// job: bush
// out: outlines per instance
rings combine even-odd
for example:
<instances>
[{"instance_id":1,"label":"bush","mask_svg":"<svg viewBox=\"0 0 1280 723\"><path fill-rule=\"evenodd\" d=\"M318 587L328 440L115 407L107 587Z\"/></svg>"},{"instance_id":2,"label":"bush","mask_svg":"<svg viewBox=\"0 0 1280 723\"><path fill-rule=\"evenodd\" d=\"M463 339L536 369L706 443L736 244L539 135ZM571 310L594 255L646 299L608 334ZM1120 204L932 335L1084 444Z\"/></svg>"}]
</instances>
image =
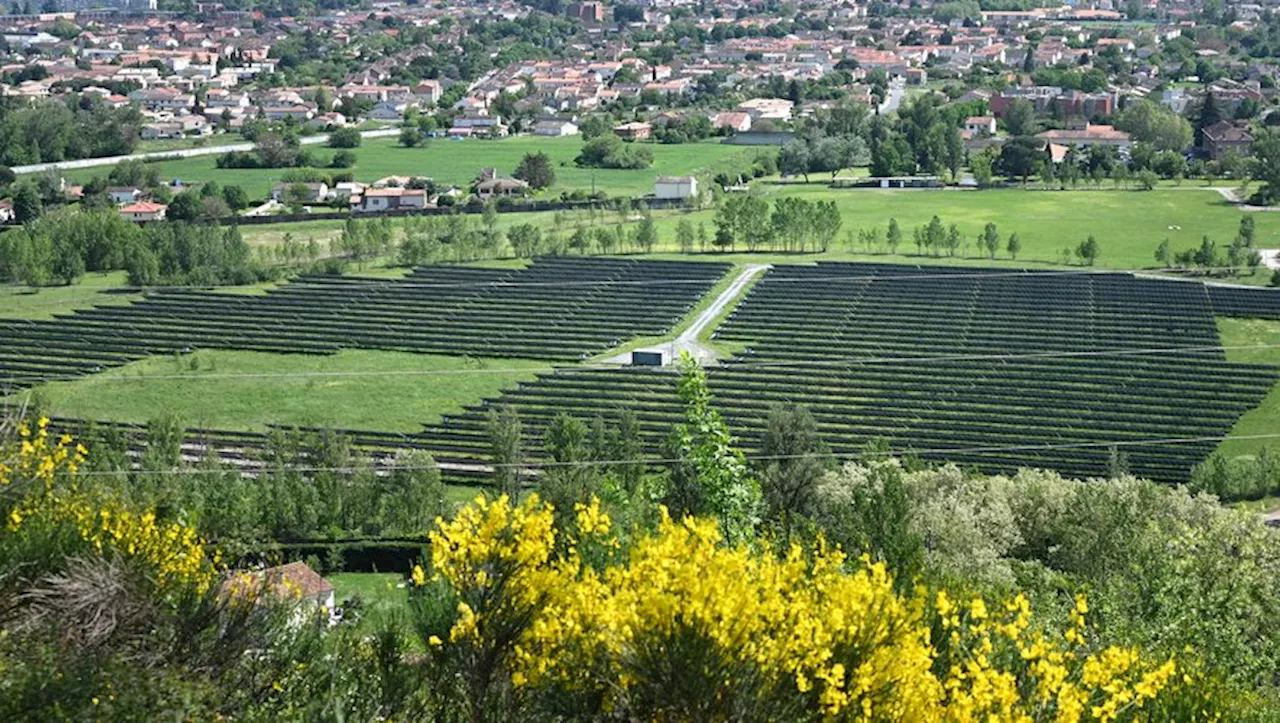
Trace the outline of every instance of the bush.
<instances>
[{"instance_id":1,"label":"bush","mask_svg":"<svg viewBox=\"0 0 1280 723\"><path fill-rule=\"evenodd\" d=\"M362 137L358 129L354 128L340 128L331 132L328 139L328 144L329 148L348 149L356 148L361 145Z\"/></svg>"}]
</instances>

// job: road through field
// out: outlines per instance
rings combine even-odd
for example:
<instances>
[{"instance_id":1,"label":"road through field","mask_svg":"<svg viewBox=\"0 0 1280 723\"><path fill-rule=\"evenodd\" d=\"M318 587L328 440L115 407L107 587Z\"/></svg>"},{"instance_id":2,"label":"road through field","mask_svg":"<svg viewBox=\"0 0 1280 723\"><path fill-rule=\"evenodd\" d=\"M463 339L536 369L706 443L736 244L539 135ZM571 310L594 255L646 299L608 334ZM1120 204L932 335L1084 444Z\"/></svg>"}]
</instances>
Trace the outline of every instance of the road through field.
<instances>
[{"instance_id":1,"label":"road through field","mask_svg":"<svg viewBox=\"0 0 1280 723\"><path fill-rule=\"evenodd\" d=\"M715 361L717 353L699 342L699 336L728 306L737 300L753 277L771 266L768 264L751 264L746 267L728 288L684 330L673 340L645 348L639 351L660 351L667 354L669 360L675 359L682 352L687 351L701 363L705 364ZM605 359L604 364L626 364L630 362L632 352L628 351Z\"/></svg>"}]
</instances>

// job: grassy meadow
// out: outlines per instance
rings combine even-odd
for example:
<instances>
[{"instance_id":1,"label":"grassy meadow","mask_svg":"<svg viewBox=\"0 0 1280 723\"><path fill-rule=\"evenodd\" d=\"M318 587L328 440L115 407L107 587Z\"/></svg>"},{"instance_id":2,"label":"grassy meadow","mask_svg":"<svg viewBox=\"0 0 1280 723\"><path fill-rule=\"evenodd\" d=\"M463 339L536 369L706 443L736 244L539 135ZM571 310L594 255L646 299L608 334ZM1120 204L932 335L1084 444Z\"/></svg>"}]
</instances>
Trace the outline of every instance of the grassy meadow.
<instances>
[{"instance_id":1,"label":"grassy meadow","mask_svg":"<svg viewBox=\"0 0 1280 723\"><path fill-rule=\"evenodd\" d=\"M518 136L495 140L465 140L433 139L426 147L406 148L399 145L396 138L368 138L356 149L357 163L349 170L356 180L367 183L389 175L427 176L444 185L469 186L482 168L494 167L503 175L512 174L524 153L545 152L555 165L556 183L546 192L553 196L565 191L597 189L615 196L638 196L652 193L654 180L660 175L686 175L711 170L719 160L740 155L755 157L755 149L722 144L717 141L677 145L645 144L654 154L654 163L650 168L637 170L579 168L572 163L584 144L580 137L554 138ZM218 169L215 155L153 162L163 180L178 179L187 184L215 181L222 185L241 185L252 199L265 199L287 169ZM105 176L110 169L99 167L66 171L67 179L80 183L98 175ZM335 151L317 145L305 147L317 155L328 156Z\"/></svg>"},{"instance_id":2,"label":"grassy meadow","mask_svg":"<svg viewBox=\"0 0 1280 723\"><path fill-rule=\"evenodd\" d=\"M1237 362L1269 365L1280 368L1280 320L1218 318L1218 325L1221 342L1224 347L1242 347L1224 351L1228 360ZM1277 382L1259 406L1243 415L1232 428L1229 436L1243 436L1280 434L1280 382ZM1229 457L1255 455L1264 447L1280 451L1280 438L1250 440L1226 440L1220 446L1218 450Z\"/></svg>"},{"instance_id":3,"label":"grassy meadow","mask_svg":"<svg viewBox=\"0 0 1280 723\"><path fill-rule=\"evenodd\" d=\"M268 425L296 425L413 433L484 397L492 396L551 367L543 362L515 359L499 360L362 350L345 350L330 356L273 354L241 351L203 350L182 357L156 356L76 380L47 383L25 393L40 393L53 415L140 423L173 413L190 426L261 431Z\"/></svg>"}]
</instances>

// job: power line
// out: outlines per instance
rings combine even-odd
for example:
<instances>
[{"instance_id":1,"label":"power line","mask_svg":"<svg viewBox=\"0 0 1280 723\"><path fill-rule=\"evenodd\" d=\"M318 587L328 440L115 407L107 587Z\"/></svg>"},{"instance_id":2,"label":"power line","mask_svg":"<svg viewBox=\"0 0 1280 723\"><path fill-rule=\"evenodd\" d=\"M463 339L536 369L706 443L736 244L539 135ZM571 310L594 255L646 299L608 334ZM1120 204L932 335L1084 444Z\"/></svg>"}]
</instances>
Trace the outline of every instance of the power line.
<instances>
[{"instance_id":1,"label":"power line","mask_svg":"<svg viewBox=\"0 0 1280 723\"><path fill-rule=\"evenodd\" d=\"M773 368L795 368L829 366L864 366L893 364L910 365L971 361L1017 361L1026 360L1144 356L1280 349L1280 344L1187 346L1079 351L1051 351L1016 353L970 354L946 354L922 356L840 357L770 361L734 361L710 369ZM125 382L161 380L209 381L231 379L271 379L414 376L452 376L456 375L538 373L539 369L531 367L481 368L471 369L378 370L364 371L215 373L207 374L108 375L93 377L96 382ZM0 384L18 384L80 380L89 374L75 375L31 375L0 378ZM557 366L548 363L553 372L604 371L638 368L624 363L592 363L588 364Z\"/></svg>"},{"instance_id":2,"label":"power line","mask_svg":"<svg viewBox=\"0 0 1280 723\"><path fill-rule=\"evenodd\" d=\"M1029 452L1074 449L1096 449L1163 446L1259 440L1280 438L1280 433L1245 435L1219 435L1196 437L1158 438L1041 444L893 450L874 450L855 452L837 452L767 455L743 455L747 461L779 461L797 459L855 459L867 457L888 457L906 455L936 456L966 454L995 454L1009 452ZM432 465L404 465L386 464L369 466L285 466L280 469L286 472L351 472L369 470L381 472L458 468L535 470L539 469L612 466L631 464L670 465L685 461L678 458L633 458L609 460L550 461L533 461L517 463L467 462L445 462ZM198 474L223 474L237 470L196 468L192 469L127 470L137 474L177 475ZM82 470L78 475L117 475L124 471L106 471ZM399 447L405 449L430 452L424 448ZM270 463L263 463L262 468L271 468Z\"/></svg>"}]
</instances>

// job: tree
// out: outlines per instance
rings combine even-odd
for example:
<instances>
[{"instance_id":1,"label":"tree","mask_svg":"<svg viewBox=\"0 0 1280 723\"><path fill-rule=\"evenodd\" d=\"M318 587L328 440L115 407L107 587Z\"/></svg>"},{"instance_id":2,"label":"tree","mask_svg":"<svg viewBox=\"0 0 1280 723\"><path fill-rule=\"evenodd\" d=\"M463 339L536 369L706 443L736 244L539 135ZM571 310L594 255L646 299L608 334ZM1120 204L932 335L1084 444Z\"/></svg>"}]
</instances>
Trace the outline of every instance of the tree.
<instances>
[{"instance_id":1,"label":"tree","mask_svg":"<svg viewBox=\"0 0 1280 723\"><path fill-rule=\"evenodd\" d=\"M1223 120L1223 113L1213 92L1206 90L1196 122L1196 143L1203 146L1203 130Z\"/></svg>"},{"instance_id":2,"label":"tree","mask_svg":"<svg viewBox=\"0 0 1280 723\"><path fill-rule=\"evenodd\" d=\"M1159 181L1158 175L1153 171L1149 169L1144 169L1137 174L1137 179L1140 187L1144 190L1149 191L1155 188Z\"/></svg>"},{"instance_id":3,"label":"tree","mask_svg":"<svg viewBox=\"0 0 1280 723\"><path fill-rule=\"evenodd\" d=\"M1023 184L1027 182L1028 177L1036 173L1046 159L1046 155L1039 140L1032 137L1024 137L1011 138L1002 145L999 160L999 166L1000 172L1009 177L1021 177Z\"/></svg>"},{"instance_id":4,"label":"tree","mask_svg":"<svg viewBox=\"0 0 1280 723\"><path fill-rule=\"evenodd\" d=\"M248 207L249 203L249 199L247 194L244 189L237 185L227 185L222 188L221 194L228 207L234 211L238 211Z\"/></svg>"},{"instance_id":5,"label":"tree","mask_svg":"<svg viewBox=\"0 0 1280 723\"><path fill-rule=\"evenodd\" d=\"M512 407L505 405L498 409L490 409L487 416L487 430L490 442L493 464L492 478L499 494L508 495L513 501L519 496L521 489L521 479L520 466L524 461L522 447L522 425L517 413Z\"/></svg>"},{"instance_id":6,"label":"tree","mask_svg":"<svg viewBox=\"0 0 1280 723\"><path fill-rule=\"evenodd\" d=\"M520 258L529 258L537 254L542 241L542 234L540 228L531 224L526 223L513 226L507 232L508 240L515 255Z\"/></svg>"},{"instance_id":7,"label":"tree","mask_svg":"<svg viewBox=\"0 0 1280 723\"><path fill-rule=\"evenodd\" d=\"M328 144L329 148L351 149L359 147L362 141L362 137L360 131L353 127L337 128L331 132L328 139Z\"/></svg>"},{"instance_id":8,"label":"tree","mask_svg":"<svg viewBox=\"0 0 1280 723\"><path fill-rule=\"evenodd\" d=\"M201 201L198 195L192 191L185 191L176 195L169 204L166 213L166 218L173 221L194 221L200 218L201 210Z\"/></svg>"},{"instance_id":9,"label":"tree","mask_svg":"<svg viewBox=\"0 0 1280 723\"><path fill-rule=\"evenodd\" d=\"M12 199L13 203L15 220L22 224L26 224L40 217L43 210L43 206L39 192L31 182L22 182L16 186Z\"/></svg>"},{"instance_id":10,"label":"tree","mask_svg":"<svg viewBox=\"0 0 1280 723\"><path fill-rule=\"evenodd\" d=\"M1006 248L1011 258L1016 260L1021 248L1021 244L1020 239L1017 233L1011 233L1008 239Z\"/></svg>"},{"instance_id":11,"label":"tree","mask_svg":"<svg viewBox=\"0 0 1280 723\"><path fill-rule=\"evenodd\" d=\"M1252 176L1253 180L1262 184L1258 192L1259 199L1265 204L1273 204L1280 200L1280 131L1270 128L1257 133L1253 147L1255 158Z\"/></svg>"},{"instance_id":12,"label":"tree","mask_svg":"<svg viewBox=\"0 0 1280 723\"><path fill-rule=\"evenodd\" d=\"M1089 235L1087 239L1078 246L1075 253L1083 262L1092 267L1100 254L1100 248L1098 242L1093 235Z\"/></svg>"},{"instance_id":13,"label":"tree","mask_svg":"<svg viewBox=\"0 0 1280 723\"><path fill-rule=\"evenodd\" d=\"M398 137L398 141L401 146L408 148L414 148L423 144L425 140L424 136L417 128L406 126L401 129Z\"/></svg>"},{"instance_id":14,"label":"tree","mask_svg":"<svg viewBox=\"0 0 1280 723\"><path fill-rule=\"evenodd\" d=\"M650 253L658 242L658 234L653 220L651 214L645 213L636 231L635 240L637 246L646 253Z\"/></svg>"},{"instance_id":15,"label":"tree","mask_svg":"<svg viewBox=\"0 0 1280 723\"><path fill-rule=\"evenodd\" d=\"M358 160L357 155L352 151L343 149L336 152L333 157L330 164L332 168L344 169L354 167Z\"/></svg>"},{"instance_id":16,"label":"tree","mask_svg":"<svg viewBox=\"0 0 1280 723\"><path fill-rule=\"evenodd\" d=\"M1173 256L1170 247L1170 243L1168 239L1164 239L1158 246L1154 254L1155 261L1163 268L1171 268L1173 264Z\"/></svg>"},{"instance_id":17,"label":"tree","mask_svg":"<svg viewBox=\"0 0 1280 723\"><path fill-rule=\"evenodd\" d=\"M796 521L815 514L817 485L832 466L828 448L819 435L816 421L805 406L776 404L770 408L760 452L765 461L760 471L761 494L767 520L781 528L783 535L789 537L796 525Z\"/></svg>"},{"instance_id":18,"label":"tree","mask_svg":"<svg viewBox=\"0 0 1280 723\"><path fill-rule=\"evenodd\" d=\"M1024 98L1019 98L1012 101L1006 113L1005 122L1005 127L1010 136L1030 136L1036 132L1036 117L1034 105L1028 100Z\"/></svg>"},{"instance_id":19,"label":"tree","mask_svg":"<svg viewBox=\"0 0 1280 723\"><path fill-rule=\"evenodd\" d=\"M896 254L898 246L902 239L901 231L896 218L891 218L889 222L886 238L887 243L891 254Z\"/></svg>"},{"instance_id":20,"label":"tree","mask_svg":"<svg viewBox=\"0 0 1280 723\"><path fill-rule=\"evenodd\" d=\"M664 451L665 457L678 460L670 470L665 500L674 515L712 516L719 521L721 530L729 544L738 544L750 539L759 520L760 486L748 468L744 456L719 413L711 404L712 396L707 386L705 373L686 351L679 362L680 378L677 391L684 406L684 421L676 426L667 440Z\"/></svg>"},{"instance_id":21,"label":"tree","mask_svg":"<svg viewBox=\"0 0 1280 723\"><path fill-rule=\"evenodd\" d=\"M985 188L991 185L994 175L993 165L991 156L984 152L973 156L970 161L970 166L975 182L979 188Z\"/></svg>"},{"instance_id":22,"label":"tree","mask_svg":"<svg viewBox=\"0 0 1280 723\"><path fill-rule=\"evenodd\" d=\"M266 168L284 168L296 166L299 156L299 150L296 139L286 137L278 133L272 132L260 133L256 138L254 150Z\"/></svg>"},{"instance_id":23,"label":"tree","mask_svg":"<svg viewBox=\"0 0 1280 723\"><path fill-rule=\"evenodd\" d=\"M555 172L550 158L545 152L525 153L519 164L513 173L513 177L525 181L533 190L539 190L550 187L555 181Z\"/></svg>"},{"instance_id":24,"label":"tree","mask_svg":"<svg viewBox=\"0 0 1280 723\"><path fill-rule=\"evenodd\" d=\"M576 504L589 502L591 497L597 493L599 485L599 472L597 466L590 464L591 458L588 427L581 421L562 412L555 416L544 432L544 447L553 464L544 469L540 481L539 488L544 498L554 506L558 523L562 529L574 519Z\"/></svg>"},{"instance_id":25,"label":"tree","mask_svg":"<svg viewBox=\"0 0 1280 723\"><path fill-rule=\"evenodd\" d=\"M1130 134L1134 141L1150 144L1157 150L1180 152L1192 145L1194 133L1190 122L1164 106L1148 100L1141 100L1127 106L1117 117L1115 123L1116 127Z\"/></svg>"},{"instance_id":26,"label":"tree","mask_svg":"<svg viewBox=\"0 0 1280 723\"><path fill-rule=\"evenodd\" d=\"M783 145L779 152L778 159L779 171L784 175L788 176L803 175L807 183L809 180L808 176L810 165L809 148L807 143L800 139L795 139Z\"/></svg>"},{"instance_id":27,"label":"tree","mask_svg":"<svg viewBox=\"0 0 1280 723\"><path fill-rule=\"evenodd\" d=\"M692 223L686 219L682 219L677 223L676 234L676 240L681 254L688 254L692 253L695 242L695 233Z\"/></svg>"},{"instance_id":28,"label":"tree","mask_svg":"<svg viewBox=\"0 0 1280 723\"><path fill-rule=\"evenodd\" d=\"M985 226L981 239L989 257L994 259L999 249L1000 242L1000 238L996 224L992 222L988 222Z\"/></svg>"}]
</instances>

